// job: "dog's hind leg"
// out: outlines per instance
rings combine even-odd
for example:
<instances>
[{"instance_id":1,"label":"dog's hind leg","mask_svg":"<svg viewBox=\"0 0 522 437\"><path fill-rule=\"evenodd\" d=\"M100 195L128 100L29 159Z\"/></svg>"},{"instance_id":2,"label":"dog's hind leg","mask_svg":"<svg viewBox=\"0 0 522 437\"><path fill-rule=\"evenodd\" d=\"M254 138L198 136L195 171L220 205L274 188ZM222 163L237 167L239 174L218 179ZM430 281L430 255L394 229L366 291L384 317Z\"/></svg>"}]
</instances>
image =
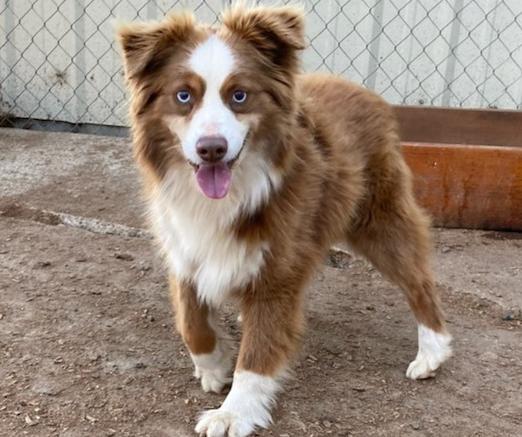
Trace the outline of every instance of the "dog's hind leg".
<instances>
[{"instance_id":1,"label":"dog's hind leg","mask_svg":"<svg viewBox=\"0 0 522 437\"><path fill-rule=\"evenodd\" d=\"M429 264L431 245L429 230L429 220L415 202L409 189L406 189L401 196L390 196L393 200L372 204L368 215L348 237L348 241L353 247L367 258L388 278L403 289L418 324L418 354L410 364L405 375L412 379L421 379L433 376L435 371L451 354L451 337L446 329L438 294Z\"/></svg>"},{"instance_id":2,"label":"dog's hind leg","mask_svg":"<svg viewBox=\"0 0 522 437\"><path fill-rule=\"evenodd\" d=\"M201 303L197 298L195 288L190 284L183 282L177 283L174 278L170 278L170 285L172 300L176 316L176 322L177 328L190 352L195 368L194 375L201 380L202 389L206 392L221 392L224 386L231 382L231 374L233 366L233 351L230 339L221 332L214 313L205 303Z\"/></svg>"}]
</instances>

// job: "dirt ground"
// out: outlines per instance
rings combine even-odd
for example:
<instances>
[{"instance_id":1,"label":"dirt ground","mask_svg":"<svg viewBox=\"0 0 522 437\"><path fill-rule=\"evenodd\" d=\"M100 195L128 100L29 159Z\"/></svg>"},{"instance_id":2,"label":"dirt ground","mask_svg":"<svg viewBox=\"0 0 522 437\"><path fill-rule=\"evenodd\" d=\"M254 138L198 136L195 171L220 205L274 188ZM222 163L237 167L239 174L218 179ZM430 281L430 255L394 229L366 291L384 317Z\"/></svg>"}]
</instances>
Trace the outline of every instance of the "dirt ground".
<instances>
[{"instance_id":1,"label":"dirt ground","mask_svg":"<svg viewBox=\"0 0 522 437\"><path fill-rule=\"evenodd\" d=\"M191 361L174 329L164 270L144 229L138 185L127 141L113 138L0 129L0 436L192 436L198 412L218 406L225 396L205 394L192 376ZM328 436L521 436L522 428L522 234L485 231L435 230L434 264L447 312L448 325L455 338L455 355L432 380L412 382L403 375L416 350L415 323L401 294L363 260L349 255L332 255L308 291L307 334L295 370L275 411L273 428L258 435L283 437ZM238 340L241 333L232 307L223 313L223 321Z\"/></svg>"}]
</instances>

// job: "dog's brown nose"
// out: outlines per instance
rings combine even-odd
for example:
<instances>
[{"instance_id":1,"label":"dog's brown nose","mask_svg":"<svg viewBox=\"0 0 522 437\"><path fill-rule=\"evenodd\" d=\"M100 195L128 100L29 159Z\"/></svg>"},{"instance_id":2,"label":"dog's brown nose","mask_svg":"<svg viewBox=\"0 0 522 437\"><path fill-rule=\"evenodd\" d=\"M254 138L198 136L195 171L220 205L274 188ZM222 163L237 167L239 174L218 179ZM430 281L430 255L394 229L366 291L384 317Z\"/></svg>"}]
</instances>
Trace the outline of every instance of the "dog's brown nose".
<instances>
[{"instance_id":1,"label":"dog's brown nose","mask_svg":"<svg viewBox=\"0 0 522 437\"><path fill-rule=\"evenodd\" d=\"M219 136L209 136L201 137L198 141L196 145L196 149L198 154L202 159L203 161L212 163L221 160L226 154L228 147L227 140L223 136Z\"/></svg>"}]
</instances>

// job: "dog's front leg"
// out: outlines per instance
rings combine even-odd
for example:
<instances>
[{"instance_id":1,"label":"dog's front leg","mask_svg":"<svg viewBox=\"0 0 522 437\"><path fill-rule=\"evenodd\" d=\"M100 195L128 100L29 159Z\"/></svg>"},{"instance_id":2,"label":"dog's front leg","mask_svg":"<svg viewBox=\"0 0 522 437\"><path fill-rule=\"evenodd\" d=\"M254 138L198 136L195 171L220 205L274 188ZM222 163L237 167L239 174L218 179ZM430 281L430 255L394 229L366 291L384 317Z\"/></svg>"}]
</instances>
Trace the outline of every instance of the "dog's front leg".
<instances>
[{"instance_id":1,"label":"dog's front leg","mask_svg":"<svg viewBox=\"0 0 522 437\"><path fill-rule=\"evenodd\" d=\"M253 293L243 298L241 308L243 333L238 360L234 375L232 387L222 406L218 409L205 412L201 417L196 427L196 432L211 437L244 437L250 435L256 427L267 428L271 422L271 411L283 379L287 372L290 358L296 350L302 329L302 311L299 292L279 290L272 295L265 293L257 295Z\"/></svg>"},{"instance_id":2,"label":"dog's front leg","mask_svg":"<svg viewBox=\"0 0 522 437\"><path fill-rule=\"evenodd\" d=\"M182 281L178 283L175 279L171 277L170 285L173 304L176 315L177 328L190 352L195 368L194 374L201 382L202 389L206 392L214 392L219 393L231 380L231 374L233 366L233 352L230 339L221 330L214 312L204 303L199 301L193 285Z\"/></svg>"}]
</instances>

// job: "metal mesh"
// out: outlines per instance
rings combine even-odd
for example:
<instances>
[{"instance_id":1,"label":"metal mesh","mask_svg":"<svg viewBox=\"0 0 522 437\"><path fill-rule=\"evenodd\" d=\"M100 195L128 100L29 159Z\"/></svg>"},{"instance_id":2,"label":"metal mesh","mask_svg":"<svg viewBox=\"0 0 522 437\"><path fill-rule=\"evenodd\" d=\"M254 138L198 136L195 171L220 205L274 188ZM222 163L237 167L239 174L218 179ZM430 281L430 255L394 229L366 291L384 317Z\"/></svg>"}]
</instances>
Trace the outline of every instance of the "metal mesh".
<instances>
[{"instance_id":1,"label":"metal mesh","mask_svg":"<svg viewBox=\"0 0 522 437\"><path fill-rule=\"evenodd\" d=\"M325 70L341 74L376 91L392 103L464 107L480 107L518 109L522 108L522 0L316 0L303 2L307 15L307 37L310 45L302 57L306 71ZM69 123L76 127L85 124L120 126L127 125L126 97L118 48L114 40L114 18L128 20L161 18L166 12L176 8L189 8L201 19L212 22L218 21L218 13L231 2L224 0L187 1L104 0L0 0L0 125L31 123L40 120Z\"/></svg>"}]
</instances>

